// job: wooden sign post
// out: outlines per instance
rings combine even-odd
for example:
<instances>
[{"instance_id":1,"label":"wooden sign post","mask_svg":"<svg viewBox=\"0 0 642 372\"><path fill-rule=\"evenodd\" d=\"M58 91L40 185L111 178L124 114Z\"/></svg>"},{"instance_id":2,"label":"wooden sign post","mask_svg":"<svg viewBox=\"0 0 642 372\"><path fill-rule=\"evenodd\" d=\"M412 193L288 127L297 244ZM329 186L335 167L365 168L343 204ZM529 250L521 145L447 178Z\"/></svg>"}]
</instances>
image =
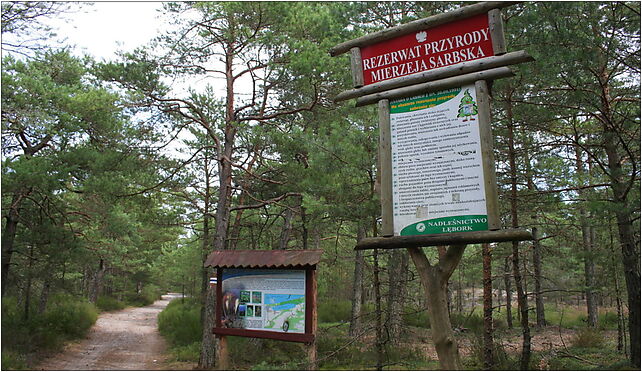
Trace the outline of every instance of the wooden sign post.
<instances>
[{"instance_id":1,"label":"wooden sign post","mask_svg":"<svg viewBox=\"0 0 642 372\"><path fill-rule=\"evenodd\" d=\"M446 284L460 261L467 244L506 241L532 240L531 232L518 229L502 229L499 218L488 81L513 76L513 72L506 66L533 60L525 51L507 53L500 9L513 4L509 2L483 2L373 33L338 45L329 51L334 56L349 51L353 78L353 89L340 93L334 101L356 98L356 106L378 104L380 133L379 151L381 182L382 237L366 238L357 243L356 249L406 248L416 266L424 288L433 337L442 368L449 370L462 368L448 313ZM421 246L449 246L436 263L430 263Z\"/></svg>"},{"instance_id":2,"label":"wooden sign post","mask_svg":"<svg viewBox=\"0 0 642 372\"><path fill-rule=\"evenodd\" d=\"M317 290L316 267L322 254L321 250L282 250L274 251L237 250L233 251L213 251L204 265L217 268L216 325L212 331L218 337L217 364L218 369L229 369L229 354L226 336L234 336L274 339L284 341L305 343L308 360L300 364L313 371L317 366L316 338L317 326Z\"/></svg>"}]
</instances>

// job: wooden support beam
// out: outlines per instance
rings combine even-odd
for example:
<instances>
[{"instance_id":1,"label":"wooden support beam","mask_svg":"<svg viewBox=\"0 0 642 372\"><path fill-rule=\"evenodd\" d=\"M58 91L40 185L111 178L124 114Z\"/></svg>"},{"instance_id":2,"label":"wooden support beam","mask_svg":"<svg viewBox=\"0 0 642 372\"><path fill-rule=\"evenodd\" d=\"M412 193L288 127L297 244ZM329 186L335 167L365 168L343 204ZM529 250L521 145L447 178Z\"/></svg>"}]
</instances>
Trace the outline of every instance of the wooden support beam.
<instances>
[{"instance_id":1,"label":"wooden support beam","mask_svg":"<svg viewBox=\"0 0 642 372\"><path fill-rule=\"evenodd\" d=\"M504 31L503 22L500 9L493 9L488 12L489 22L489 31L491 35L491 39L493 46L493 50L495 55L501 55L507 52Z\"/></svg>"},{"instance_id":2,"label":"wooden support beam","mask_svg":"<svg viewBox=\"0 0 642 372\"><path fill-rule=\"evenodd\" d=\"M386 91L364 96L357 99L356 103L356 107L363 106L376 103L383 99L391 100L396 99L409 97L421 94L426 94L437 91L473 83L479 80L492 80L514 76L513 71L508 67L500 67L496 68L447 78L439 80Z\"/></svg>"},{"instance_id":3,"label":"wooden support beam","mask_svg":"<svg viewBox=\"0 0 642 372\"><path fill-rule=\"evenodd\" d=\"M457 20L470 17L487 12L493 9L506 8L520 2L511 2L495 1L493 2L482 2L467 6L448 12L435 15L403 24L395 27L389 28L338 44L329 50L330 55L334 57L349 51L352 47L362 47L388 40L414 32L416 32L437 26Z\"/></svg>"},{"instance_id":4,"label":"wooden support beam","mask_svg":"<svg viewBox=\"0 0 642 372\"><path fill-rule=\"evenodd\" d=\"M351 58L350 58L352 78L353 80L353 87L358 88L362 87L364 85L364 81L362 61L360 48L356 47L351 48Z\"/></svg>"},{"instance_id":5,"label":"wooden support beam","mask_svg":"<svg viewBox=\"0 0 642 372\"><path fill-rule=\"evenodd\" d=\"M365 238L358 242L354 249L356 250L375 249L390 249L420 247L447 245L454 245L484 243L514 241L524 241L533 239L531 231L521 229L505 229L494 231L484 231L457 233L450 233L430 235L380 237Z\"/></svg>"},{"instance_id":6,"label":"wooden support beam","mask_svg":"<svg viewBox=\"0 0 642 372\"><path fill-rule=\"evenodd\" d=\"M497 184L493 146L493 142L490 107L490 95L488 85L485 80L475 82L478 110L478 122L480 135L482 168L486 203L488 230L497 230L501 228L499 213Z\"/></svg>"},{"instance_id":7,"label":"wooden support beam","mask_svg":"<svg viewBox=\"0 0 642 372\"><path fill-rule=\"evenodd\" d=\"M396 78L341 92L334 99L335 102L343 101L348 99L360 97L379 92L416 84L428 82L455 76L485 70L527 62L534 61L533 57L529 55L525 50L507 53L501 56L492 56L476 60L464 62L458 64Z\"/></svg>"},{"instance_id":8,"label":"wooden support beam","mask_svg":"<svg viewBox=\"0 0 642 372\"><path fill-rule=\"evenodd\" d=\"M391 138L390 115L390 108L388 99L380 100L378 105L380 137L379 140L379 169L381 173L381 183L380 194L382 218L382 236L390 236L394 235L393 217L392 182L392 155Z\"/></svg>"}]
</instances>

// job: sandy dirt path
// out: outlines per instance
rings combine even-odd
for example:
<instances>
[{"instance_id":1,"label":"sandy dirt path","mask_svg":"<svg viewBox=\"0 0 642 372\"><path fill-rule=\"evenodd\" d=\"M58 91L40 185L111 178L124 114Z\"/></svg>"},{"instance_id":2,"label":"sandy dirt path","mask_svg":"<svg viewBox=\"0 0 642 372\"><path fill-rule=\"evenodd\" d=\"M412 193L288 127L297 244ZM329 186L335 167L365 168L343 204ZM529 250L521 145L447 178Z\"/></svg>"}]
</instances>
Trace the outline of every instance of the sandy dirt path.
<instances>
[{"instance_id":1,"label":"sandy dirt path","mask_svg":"<svg viewBox=\"0 0 642 372\"><path fill-rule=\"evenodd\" d=\"M163 355L166 345L157 328L157 316L166 307L170 300L179 295L173 294L167 294L150 306L135 308L129 308L119 311L101 314L85 339L79 342L68 345L63 352L45 360L38 366L38 370L162 370Z\"/></svg>"}]
</instances>

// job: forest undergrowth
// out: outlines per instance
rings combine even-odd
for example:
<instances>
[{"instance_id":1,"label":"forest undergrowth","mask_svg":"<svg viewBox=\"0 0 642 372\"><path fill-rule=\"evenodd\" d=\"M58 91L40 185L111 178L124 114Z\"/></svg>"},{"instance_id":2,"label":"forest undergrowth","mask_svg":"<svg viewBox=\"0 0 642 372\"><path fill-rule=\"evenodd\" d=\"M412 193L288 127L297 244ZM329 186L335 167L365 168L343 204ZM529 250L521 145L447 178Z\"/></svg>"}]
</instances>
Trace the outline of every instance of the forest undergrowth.
<instances>
[{"instance_id":1,"label":"forest undergrowth","mask_svg":"<svg viewBox=\"0 0 642 372\"><path fill-rule=\"evenodd\" d=\"M586 328L586 315L576 306L564 305L550 308L546 315L549 326L535 330L532 342L533 355L531 366L533 370L627 370L626 356L617 352L617 318L611 310L605 310L600 313L601 326L597 329ZM350 303L346 301L324 301L319 304L319 326L317 342L319 370L375 370L375 332L373 328L364 327L356 337L349 336ZM158 325L161 333L169 343L169 357L164 368L170 370L182 370L196 368L200 351L200 305L195 298L174 299L159 316ZM439 363L432 340L426 312L413 313L407 310L402 337L396 342L386 340L384 350L385 356L383 370L439 370ZM306 353L301 344L254 338L229 337L231 370L305 370ZM469 370L483 370L483 348L482 341L483 319L477 310L465 314L453 313L451 317L465 368ZM519 370L519 353L521 346L521 332L519 328L508 329L505 319L505 313L498 311L495 320L495 370ZM371 316L374 310L368 307L363 312L364 316Z\"/></svg>"}]
</instances>

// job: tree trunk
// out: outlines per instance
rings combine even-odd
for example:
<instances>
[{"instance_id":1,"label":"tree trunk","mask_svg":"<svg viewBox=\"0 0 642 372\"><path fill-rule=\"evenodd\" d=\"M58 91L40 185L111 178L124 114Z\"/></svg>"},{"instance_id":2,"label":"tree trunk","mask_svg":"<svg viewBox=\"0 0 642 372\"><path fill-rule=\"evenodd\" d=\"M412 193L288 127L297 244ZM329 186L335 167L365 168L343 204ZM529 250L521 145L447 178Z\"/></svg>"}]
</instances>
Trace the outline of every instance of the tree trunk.
<instances>
[{"instance_id":1,"label":"tree trunk","mask_svg":"<svg viewBox=\"0 0 642 372\"><path fill-rule=\"evenodd\" d=\"M633 227L633 223L637 223L632 211L637 206L631 206L629 200L629 190L627 180L623 178L622 164L626 161L618 152L617 145L618 134L613 130L616 126L611 122L612 114L610 105L611 101L607 73L605 69L600 76L600 82L602 86L602 103L601 118L603 126L604 146L608 161L608 171L615 204L615 212L622 254L623 265L628 298L630 345L630 363L637 368L641 367L640 354L641 350L640 339L641 327L640 304L640 253ZM636 160L628 158L629 163Z\"/></svg>"},{"instance_id":2,"label":"tree trunk","mask_svg":"<svg viewBox=\"0 0 642 372\"><path fill-rule=\"evenodd\" d=\"M284 213L284 223L279 241L279 250L286 250L289 242L292 229L292 221L294 213L293 213L292 209L288 207Z\"/></svg>"},{"instance_id":3,"label":"tree trunk","mask_svg":"<svg viewBox=\"0 0 642 372\"><path fill-rule=\"evenodd\" d=\"M50 292L51 282L52 281L51 277L48 272L47 275L44 281L43 286L40 297L39 305L38 310L38 314L43 314L46 310Z\"/></svg>"},{"instance_id":4,"label":"tree trunk","mask_svg":"<svg viewBox=\"0 0 642 372\"><path fill-rule=\"evenodd\" d=\"M234 87L233 62L234 39L232 34L229 40L233 40L226 46L225 65L226 87L226 104L224 136L223 146L217 154L218 164L218 175L219 181L218 198L215 219L215 234L212 244L213 250L225 250L227 246L227 236L229 223L232 188L232 168L231 161L233 153L236 132L234 112ZM206 309L203 324L203 333L201 349L201 356L199 362L199 369L213 369L216 362L216 339L212 333L212 329L215 322L215 293L208 287L205 304Z\"/></svg>"},{"instance_id":5,"label":"tree trunk","mask_svg":"<svg viewBox=\"0 0 642 372\"><path fill-rule=\"evenodd\" d=\"M450 246L447 252L439 261L437 265L432 266L421 248L406 248L416 267L425 291L431 331L440 363L441 368L445 370L461 370L462 366L458 350L457 342L454 336L448 312L447 297L447 286L448 280L454 271L462 256L466 245Z\"/></svg>"},{"instance_id":6,"label":"tree trunk","mask_svg":"<svg viewBox=\"0 0 642 372\"><path fill-rule=\"evenodd\" d=\"M493 351L494 347L493 336L493 319L492 314L493 310L492 293L492 261L491 248L489 243L484 243L482 246L483 280L483 329L484 369L487 370L491 370L494 366L494 362Z\"/></svg>"},{"instance_id":7,"label":"tree trunk","mask_svg":"<svg viewBox=\"0 0 642 372\"><path fill-rule=\"evenodd\" d=\"M533 240L533 256L535 296L536 308L536 315L537 327L541 328L546 326L545 313L541 284L541 245L539 240L538 229L535 227L532 228Z\"/></svg>"},{"instance_id":8,"label":"tree trunk","mask_svg":"<svg viewBox=\"0 0 642 372\"><path fill-rule=\"evenodd\" d=\"M389 291L388 291L386 320L388 337L394 344L399 344L403 326L403 305L405 303L405 293L407 280L406 276L408 265L408 256L406 252L402 250L397 249L390 252L391 256L388 262Z\"/></svg>"},{"instance_id":9,"label":"tree trunk","mask_svg":"<svg viewBox=\"0 0 642 372\"><path fill-rule=\"evenodd\" d=\"M19 220L19 207L23 198L23 194L16 192L13 196L6 219L5 228L1 238L2 250L2 269L1 286L2 296L4 296L9 275L12 255L14 251L13 248Z\"/></svg>"},{"instance_id":10,"label":"tree trunk","mask_svg":"<svg viewBox=\"0 0 642 372\"><path fill-rule=\"evenodd\" d=\"M525 370L529 369L531 343L530 330L528 322L528 301L525 293L520 270L519 259L519 242L515 241L512 244L512 256L513 272L518 300L518 304L523 337L522 350L520 360L520 369ZM510 202L511 220L511 224L514 229L519 227L517 211L517 176L516 159L514 126L512 110L512 102L509 101L507 105L507 116L509 121L508 130L508 152L511 180Z\"/></svg>"},{"instance_id":11,"label":"tree trunk","mask_svg":"<svg viewBox=\"0 0 642 372\"><path fill-rule=\"evenodd\" d=\"M102 291L103 281L104 275L106 270L104 260L101 258L99 261L98 269L94 273L89 293L89 301L95 304Z\"/></svg>"},{"instance_id":12,"label":"tree trunk","mask_svg":"<svg viewBox=\"0 0 642 372\"><path fill-rule=\"evenodd\" d=\"M617 273L612 275L613 278L615 291L616 307L618 322L618 327L617 348L618 352L624 352L624 341L625 337L624 332L624 317L622 309L622 304L621 297L620 286ZM616 261L616 253L614 248L612 230L609 225L609 233L611 241L610 243L611 259L613 269L617 268Z\"/></svg>"},{"instance_id":13,"label":"tree trunk","mask_svg":"<svg viewBox=\"0 0 642 372\"><path fill-rule=\"evenodd\" d=\"M383 370L384 352L384 343L383 339L381 299L380 282L379 269L380 269L378 257L378 249L374 249L373 258L373 264L374 268L373 272L375 297L375 317L376 337L375 341L376 347L376 370Z\"/></svg>"},{"instance_id":14,"label":"tree trunk","mask_svg":"<svg viewBox=\"0 0 642 372\"><path fill-rule=\"evenodd\" d=\"M24 311L23 318L26 322L29 319L31 310L30 308L31 300L32 277L33 277L32 271L33 263L33 251L34 253L33 245L30 245L28 255L28 264L26 274L27 280L24 291Z\"/></svg>"},{"instance_id":15,"label":"tree trunk","mask_svg":"<svg viewBox=\"0 0 642 372\"><path fill-rule=\"evenodd\" d=\"M506 315L507 326L510 330L513 328L512 315L512 290L510 274L510 256L506 256L504 263L504 281L506 297Z\"/></svg>"},{"instance_id":16,"label":"tree trunk","mask_svg":"<svg viewBox=\"0 0 642 372\"><path fill-rule=\"evenodd\" d=\"M533 209L533 214L531 215L531 219L534 226L532 227L533 241L533 248L532 257L533 259L534 289L536 309L536 324L538 329L546 326L543 296L541 292L542 272L541 246L536 225L538 221L537 211ZM537 188L533 178L533 173L531 163L531 158L528 149L534 147L530 135L526 138L528 142L524 150L524 154L526 170L527 184L528 190L534 193L537 192Z\"/></svg>"},{"instance_id":17,"label":"tree trunk","mask_svg":"<svg viewBox=\"0 0 642 372\"><path fill-rule=\"evenodd\" d=\"M363 281L364 267L363 250L355 250L355 267L354 272L352 294L353 292L352 301L351 316L349 334L352 337L356 337L359 333L361 329L361 316L362 294ZM357 229L357 242L361 240L365 237L365 229L360 223Z\"/></svg>"},{"instance_id":18,"label":"tree trunk","mask_svg":"<svg viewBox=\"0 0 642 372\"><path fill-rule=\"evenodd\" d=\"M595 285L595 266L593 256L593 249L588 214L584 205L585 201L581 201L578 207L579 216L581 228L584 269L585 292L587 312L587 325L590 327L597 327L598 317L598 313L597 304L594 291ZM576 172L581 178L585 175L581 149L579 145L575 145L575 152ZM578 198L582 200L585 193L583 190L578 190ZM579 143L579 138L576 133L574 142Z\"/></svg>"},{"instance_id":19,"label":"tree trunk","mask_svg":"<svg viewBox=\"0 0 642 372\"><path fill-rule=\"evenodd\" d=\"M216 292L216 287L208 285L206 292L204 310L203 312L204 316L202 321L203 325L202 340L202 346L206 345L209 347L202 347L199 360L199 366L212 366L208 368L211 370L216 363L216 349L217 345L216 338L212 331L215 326ZM221 285L220 283L216 285Z\"/></svg>"}]
</instances>

